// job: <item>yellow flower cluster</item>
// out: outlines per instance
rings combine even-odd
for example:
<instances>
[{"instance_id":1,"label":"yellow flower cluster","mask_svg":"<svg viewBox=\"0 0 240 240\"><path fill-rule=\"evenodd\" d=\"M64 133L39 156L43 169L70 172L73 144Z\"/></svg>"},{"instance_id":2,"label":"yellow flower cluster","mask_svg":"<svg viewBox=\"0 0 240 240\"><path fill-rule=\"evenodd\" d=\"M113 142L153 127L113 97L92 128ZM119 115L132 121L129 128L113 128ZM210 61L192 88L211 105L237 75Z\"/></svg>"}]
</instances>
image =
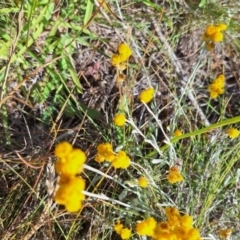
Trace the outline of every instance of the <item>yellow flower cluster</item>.
<instances>
[{"instance_id":1,"label":"yellow flower cluster","mask_svg":"<svg viewBox=\"0 0 240 240\"><path fill-rule=\"evenodd\" d=\"M99 144L97 148L97 155L95 156L95 160L100 163L100 162L107 161L111 162L113 161L115 157L115 153L114 152L111 144L109 143L102 143L104 144Z\"/></svg>"},{"instance_id":2,"label":"yellow flower cluster","mask_svg":"<svg viewBox=\"0 0 240 240\"><path fill-rule=\"evenodd\" d=\"M131 229L127 228L125 228L122 226L124 225L119 222L121 221L118 221L117 224L114 225L114 230L118 233L116 234L120 235L121 239L129 239L131 236Z\"/></svg>"},{"instance_id":3,"label":"yellow flower cluster","mask_svg":"<svg viewBox=\"0 0 240 240\"><path fill-rule=\"evenodd\" d=\"M226 134L227 133L229 137L233 139L238 137L239 135L239 130L238 130L235 128L230 128L226 130Z\"/></svg>"},{"instance_id":4,"label":"yellow flower cluster","mask_svg":"<svg viewBox=\"0 0 240 240\"><path fill-rule=\"evenodd\" d=\"M142 188L146 188L148 185L148 181L146 177L142 176L138 179L138 185Z\"/></svg>"},{"instance_id":5,"label":"yellow flower cluster","mask_svg":"<svg viewBox=\"0 0 240 240\"><path fill-rule=\"evenodd\" d=\"M184 179L179 170L177 166L174 166L170 168L169 173L167 176L168 181L172 184L183 181Z\"/></svg>"},{"instance_id":6,"label":"yellow flower cluster","mask_svg":"<svg viewBox=\"0 0 240 240\"><path fill-rule=\"evenodd\" d=\"M215 45L216 42L220 42L223 41L223 30L224 32L227 28L227 25L225 24L220 24L216 25L211 25L207 27L203 36L203 41L207 42L206 43L206 49L210 51L212 51L214 49Z\"/></svg>"},{"instance_id":7,"label":"yellow flower cluster","mask_svg":"<svg viewBox=\"0 0 240 240\"><path fill-rule=\"evenodd\" d=\"M153 99L154 95L154 90L153 88L149 88L144 90L140 93L139 98L142 103L148 103Z\"/></svg>"},{"instance_id":8,"label":"yellow flower cluster","mask_svg":"<svg viewBox=\"0 0 240 240\"><path fill-rule=\"evenodd\" d=\"M113 120L114 120L115 125L120 127L124 126L126 122L126 118L124 114L120 113L115 115Z\"/></svg>"},{"instance_id":9,"label":"yellow flower cluster","mask_svg":"<svg viewBox=\"0 0 240 240\"><path fill-rule=\"evenodd\" d=\"M97 146L97 156L96 154L95 159L97 162L101 162L106 161L111 162L111 164L115 169L120 168L125 169L129 167L131 162L125 151L120 151L116 153L114 153L112 146L110 143L104 143Z\"/></svg>"},{"instance_id":10,"label":"yellow flower cluster","mask_svg":"<svg viewBox=\"0 0 240 240\"><path fill-rule=\"evenodd\" d=\"M126 63L125 63L129 58L132 54L132 51L130 47L126 44L125 43L121 43L118 47L118 53L113 55L111 59L111 64L116 67L120 70L124 70L126 67Z\"/></svg>"},{"instance_id":11,"label":"yellow flower cluster","mask_svg":"<svg viewBox=\"0 0 240 240\"><path fill-rule=\"evenodd\" d=\"M147 236L152 237L154 236L154 232L157 225L157 224L156 220L152 217L150 217L146 219L138 223L137 222L136 228L136 232L141 236Z\"/></svg>"},{"instance_id":12,"label":"yellow flower cluster","mask_svg":"<svg viewBox=\"0 0 240 240\"><path fill-rule=\"evenodd\" d=\"M56 172L60 175L59 187L55 194L54 198L57 203L65 206L66 210L69 212L75 212L79 211L82 207L82 201L86 198L82 192L85 188L85 182L82 178L75 176L83 171L83 165L86 160L86 156L84 152L79 149L74 149L70 143L66 142L63 142L58 144L55 148L55 156L59 158L55 163L55 168Z\"/></svg>"},{"instance_id":13,"label":"yellow flower cluster","mask_svg":"<svg viewBox=\"0 0 240 240\"><path fill-rule=\"evenodd\" d=\"M176 129L174 132L174 137L178 137L184 134L182 132L180 129Z\"/></svg>"},{"instance_id":14,"label":"yellow flower cluster","mask_svg":"<svg viewBox=\"0 0 240 240\"><path fill-rule=\"evenodd\" d=\"M136 231L139 235L144 236L152 237L153 240L201 240L200 234L199 230L195 228L192 226L193 222L193 220L191 216L187 215L183 215L181 216L177 208L171 207L166 207L165 212L167 217L167 221L157 223L157 221L152 217L150 217L143 221L139 223L137 223L136 230Z\"/></svg>"},{"instance_id":15,"label":"yellow flower cluster","mask_svg":"<svg viewBox=\"0 0 240 240\"><path fill-rule=\"evenodd\" d=\"M216 99L219 95L224 93L225 81L225 76L221 74L217 78L213 80L213 83L208 86L208 90L210 93L210 98Z\"/></svg>"},{"instance_id":16,"label":"yellow flower cluster","mask_svg":"<svg viewBox=\"0 0 240 240\"><path fill-rule=\"evenodd\" d=\"M70 178L66 178L61 176L59 183L60 186L56 192L54 198L56 203L60 204L65 206L66 210L71 213L79 211L82 207L82 202L85 198L85 196L82 192L85 188L85 182L82 178L74 176L75 177Z\"/></svg>"}]
</instances>

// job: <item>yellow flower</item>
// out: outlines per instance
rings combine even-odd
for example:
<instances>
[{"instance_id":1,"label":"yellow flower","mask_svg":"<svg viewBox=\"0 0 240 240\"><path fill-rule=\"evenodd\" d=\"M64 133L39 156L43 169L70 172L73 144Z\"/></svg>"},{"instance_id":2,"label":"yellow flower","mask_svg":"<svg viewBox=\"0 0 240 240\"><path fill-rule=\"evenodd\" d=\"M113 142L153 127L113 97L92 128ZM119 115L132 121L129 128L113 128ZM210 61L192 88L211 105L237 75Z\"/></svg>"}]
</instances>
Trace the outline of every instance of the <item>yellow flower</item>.
<instances>
[{"instance_id":1,"label":"yellow flower","mask_svg":"<svg viewBox=\"0 0 240 240\"><path fill-rule=\"evenodd\" d=\"M132 54L132 50L131 49L127 44L123 43L121 43L118 47L118 54L114 54L111 59L111 64L114 66L118 67L119 70L124 70L126 68L126 64L123 62L126 62Z\"/></svg>"},{"instance_id":2,"label":"yellow flower","mask_svg":"<svg viewBox=\"0 0 240 240\"><path fill-rule=\"evenodd\" d=\"M161 222L159 223L158 223L154 231L154 234L153 239L160 239L158 238L162 239L159 237L163 237L164 235L169 237L169 234L171 230L168 222Z\"/></svg>"},{"instance_id":3,"label":"yellow flower","mask_svg":"<svg viewBox=\"0 0 240 240\"><path fill-rule=\"evenodd\" d=\"M238 130L235 128L230 128L226 130L226 134L227 133L229 137L233 139L238 137L239 135L239 130Z\"/></svg>"},{"instance_id":4,"label":"yellow flower","mask_svg":"<svg viewBox=\"0 0 240 240\"><path fill-rule=\"evenodd\" d=\"M118 54L114 54L111 59L111 64L114 66L118 66L122 61L121 56Z\"/></svg>"},{"instance_id":5,"label":"yellow flower","mask_svg":"<svg viewBox=\"0 0 240 240\"><path fill-rule=\"evenodd\" d=\"M214 26L219 30L217 31L223 31L227 29L227 25L222 23Z\"/></svg>"},{"instance_id":6,"label":"yellow flower","mask_svg":"<svg viewBox=\"0 0 240 240\"><path fill-rule=\"evenodd\" d=\"M175 216L180 216L179 210L178 209L174 207L169 207L169 206L165 208L165 213L168 219L172 218L170 217L177 215Z\"/></svg>"},{"instance_id":7,"label":"yellow flower","mask_svg":"<svg viewBox=\"0 0 240 240\"><path fill-rule=\"evenodd\" d=\"M124 126L126 122L126 118L124 114L120 113L118 115L117 113L114 117L114 121L115 125L120 127Z\"/></svg>"},{"instance_id":8,"label":"yellow flower","mask_svg":"<svg viewBox=\"0 0 240 240\"><path fill-rule=\"evenodd\" d=\"M182 226L186 229L191 229L192 227L193 221L192 217L186 214L187 215L180 216L180 222L181 226Z\"/></svg>"},{"instance_id":9,"label":"yellow flower","mask_svg":"<svg viewBox=\"0 0 240 240\"><path fill-rule=\"evenodd\" d=\"M69 176L74 176L77 174L82 172L83 170L83 166L86 160L86 156L84 152L82 150L78 149L73 149L72 151L68 153L68 155L57 160L55 164L55 169L57 173L62 175Z\"/></svg>"},{"instance_id":10,"label":"yellow flower","mask_svg":"<svg viewBox=\"0 0 240 240\"><path fill-rule=\"evenodd\" d=\"M55 148L54 154L59 158L63 158L67 156L72 150L73 148L71 144L67 142L62 142L58 144L57 144Z\"/></svg>"},{"instance_id":11,"label":"yellow flower","mask_svg":"<svg viewBox=\"0 0 240 240\"><path fill-rule=\"evenodd\" d=\"M131 236L131 230L127 228L123 228L121 231L120 235L122 239L129 239Z\"/></svg>"},{"instance_id":12,"label":"yellow flower","mask_svg":"<svg viewBox=\"0 0 240 240\"><path fill-rule=\"evenodd\" d=\"M144 90L140 93L139 98L142 103L148 103L153 99L154 95L154 90L153 88L149 88Z\"/></svg>"},{"instance_id":13,"label":"yellow flower","mask_svg":"<svg viewBox=\"0 0 240 240\"><path fill-rule=\"evenodd\" d=\"M138 180L138 185L143 188L146 188L148 186L148 182L147 178L146 178L143 176L141 176Z\"/></svg>"},{"instance_id":14,"label":"yellow flower","mask_svg":"<svg viewBox=\"0 0 240 240\"><path fill-rule=\"evenodd\" d=\"M131 236L131 230L127 228L125 228L124 229L123 224L121 224L119 220L118 220L116 224L114 226L114 230L118 233L116 234L120 235L121 239L129 239Z\"/></svg>"},{"instance_id":15,"label":"yellow flower","mask_svg":"<svg viewBox=\"0 0 240 240\"><path fill-rule=\"evenodd\" d=\"M212 36L212 41L215 42L221 42L223 39L223 33L221 32L217 32L219 31L215 32Z\"/></svg>"},{"instance_id":16,"label":"yellow flower","mask_svg":"<svg viewBox=\"0 0 240 240\"><path fill-rule=\"evenodd\" d=\"M176 129L174 133L174 137L178 137L184 134L182 132L180 129Z\"/></svg>"},{"instance_id":17,"label":"yellow flower","mask_svg":"<svg viewBox=\"0 0 240 240\"><path fill-rule=\"evenodd\" d=\"M216 31L217 30L215 26L213 25L209 25L206 29L205 34L208 36L212 36Z\"/></svg>"},{"instance_id":18,"label":"yellow flower","mask_svg":"<svg viewBox=\"0 0 240 240\"><path fill-rule=\"evenodd\" d=\"M220 24L216 25L211 25L206 28L203 38L204 41L208 41L219 42L223 40L223 35L222 31L225 31L227 29L227 25L225 24Z\"/></svg>"},{"instance_id":19,"label":"yellow flower","mask_svg":"<svg viewBox=\"0 0 240 240\"><path fill-rule=\"evenodd\" d=\"M223 229L219 230L218 234L219 234L220 239L229 239L232 232L232 229L226 228L228 229Z\"/></svg>"},{"instance_id":20,"label":"yellow flower","mask_svg":"<svg viewBox=\"0 0 240 240\"><path fill-rule=\"evenodd\" d=\"M219 24L215 25L210 25L207 27L203 36L203 41L207 42L206 43L206 49L210 51L212 51L214 49L215 45L214 43L223 41L223 35L222 31L225 31L227 29L227 25L225 24Z\"/></svg>"},{"instance_id":21,"label":"yellow flower","mask_svg":"<svg viewBox=\"0 0 240 240\"><path fill-rule=\"evenodd\" d=\"M121 234L121 232L123 228L123 224L121 224L119 220L118 220L116 224L114 226L114 230L119 234Z\"/></svg>"},{"instance_id":22,"label":"yellow flower","mask_svg":"<svg viewBox=\"0 0 240 240\"><path fill-rule=\"evenodd\" d=\"M220 87L224 87L225 85L225 76L222 74L220 75L215 79L213 81L214 84L218 84Z\"/></svg>"},{"instance_id":23,"label":"yellow flower","mask_svg":"<svg viewBox=\"0 0 240 240\"><path fill-rule=\"evenodd\" d=\"M168 181L173 184L179 182L183 181L184 179L180 172L179 171L179 170L177 166L174 166L170 168L169 173L167 176Z\"/></svg>"},{"instance_id":24,"label":"yellow flower","mask_svg":"<svg viewBox=\"0 0 240 240\"><path fill-rule=\"evenodd\" d=\"M130 47L126 44L125 43L121 43L118 47L118 51L122 58L122 60L123 62L128 60L128 58L132 55L132 51Z\"/></svg>"},{"instance_id":25,"label":"yellow flower","mask_svg":"<svg viewBox=\"0 0 240 240\"><path fill-rule=\"evenodd\" d=\"M155 219L153 217L149 217L149 218L138 223L137 222L136 230L137 234L141 235L142 236L148 236L152 237L154 235L154 231L156 227L157 223Z\"/></svg>"},{"instance_id":26,"label":"yellow flower","mask_svg":"<svg viewBox=\"0 0 240 240\"><path fill-rule=\"evenodd\" d=\"M119 151L112 162L112 166L117 169L118 168L120 168L125 169L129 167L131 162L130 159L124 151Z\"/></svg>"},{"instance_id":27,"label":"yellow flower","mask_svg":"<svg viewBox=\"0 0 240 240\"><path fill-rule=\"evenodd\" d=\"M225 81L225 77L224 75L220 75L215 79L214 78L213 83L208 86L208 90L210 93L210 97L213 98L213 99L218 97L219 95L224 93Z\"/></svg>"},{"instance_id":28,"label":"yellow flower","mask_svg":"<svg viewBox=\"0 0 240 240\"><path fill-rule=\"evenodd\" d=\"M82 178L78 177L73 177L75 178L72 178L67 181L64 178L64 183L60 181L60 186L56 192L54 198L55 202L59 204L64 205L67 211L70 212L75 212L79 211L82 207L82 202L85 198L85 196L82 192L85 188L85 182Z\"/></svg>"},{"instance_id":29,"label":"yellow flower","mask_svg":"<svg viewBox=\"0 0 240 240\"><path fill-rule=\"evenodd\" d=\"M200 233L198 229L194 228L193 228L189 230L185 237L185 239L192 240L200 240Z\"/></svg>"},{"instance_id":30,"label":"yellow flower","mask_svg":"<svg viewBox=\"0 0 240 240\"><path fill-rule=\"evenodd\" d=\"M156 240L163 240L161 239L168 240L201 240L199 230L195 228L192 226L193 220L191 216L187 215L183 215L181 216L178 209L174 207L167 207L166 206L165 211L167 217L167 221L158 223L155 229L153 239Z\"/></svg>"},{"instance_id":31,"label":"yellow flower","mask_svg":"<svg viewBox=\"0 0 240 240\"><path fill-rule=\"evenodd\" d=\"M97 148L97 154L95 158L96 161L99 162L108 161L110 162L114 160L115 156L114 151L113 153L112 145L109 143L102 143L104 144L99 144Z\"/></svg>"}]
</instances>

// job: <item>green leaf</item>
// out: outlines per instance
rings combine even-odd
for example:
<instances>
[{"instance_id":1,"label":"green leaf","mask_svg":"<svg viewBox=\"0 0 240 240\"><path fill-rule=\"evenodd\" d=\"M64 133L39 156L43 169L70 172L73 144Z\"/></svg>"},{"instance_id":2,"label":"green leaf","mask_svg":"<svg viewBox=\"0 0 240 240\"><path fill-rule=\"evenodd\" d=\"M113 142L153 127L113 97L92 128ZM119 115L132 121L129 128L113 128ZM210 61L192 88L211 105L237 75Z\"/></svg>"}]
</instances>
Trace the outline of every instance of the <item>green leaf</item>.
<instances>
[{"instance_id":1,"label":"green leaf","mask_svg":"<svg viewBox=\"0 0 240 240\"><path fill-rule=\"evenodd\" d=\"M93 9L93 0L87 0L87 4L84 18L84 25L86 25L90 19L92 15Z\"/></svg>"}]
</instances>

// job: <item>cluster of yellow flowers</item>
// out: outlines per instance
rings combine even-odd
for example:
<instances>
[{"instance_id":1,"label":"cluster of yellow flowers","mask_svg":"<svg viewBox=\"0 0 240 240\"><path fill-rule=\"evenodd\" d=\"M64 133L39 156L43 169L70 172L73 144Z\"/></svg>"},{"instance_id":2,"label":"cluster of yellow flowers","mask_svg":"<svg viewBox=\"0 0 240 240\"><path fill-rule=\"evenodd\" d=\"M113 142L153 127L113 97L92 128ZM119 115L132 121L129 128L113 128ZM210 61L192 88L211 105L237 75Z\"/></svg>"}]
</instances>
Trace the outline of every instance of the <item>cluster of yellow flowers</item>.
<instances>
[{"instance_id":1,"label":"cluster of yellow flowers","mask_svg":"<svg viewBox=\"0 0 240 240\"><path fill-rule=\"evenodd\" d=\"M117 233L118 234L120 235L121 239L129 239L131 236L131 229L127 228L125 228L122 226L124 225L119 222L121 221L118 221L117 224L114 225L114 229Z\"/></svg>"},{"instance_id":2,"label":"cluster of yellow flowers","mask_svg":"<svg viewBox=\"0 0 240 240\"><path fill-rule=\"evenodd\" d=\"M116 126L117 126L121 127L125 125L126 121L126 119L125 115L126 114L120 113L115 115L113 120Z\"/></svg>"},{"instance_id":3,"label":"cluster of yellow flowers","mask_svg":"<svg viewBox=\"0 0 240 240\"><path fill-rule=\"evenodd\" d=\"M142 176L138 179L138 185L142 188L146 188L148 185L148 181L146 177Z\"/></svg>"},{"instance_id":4,"label":"cluster of yellow flowers","mask_svg":"<svg viewBox=\"0 0 240 240\"><path fill-rule=\"evenodd\" d=\"M125 169L129 167L131 162L130 158L128 157L125 151L122 151L122 150L116 153L113 150L113 148L111 144L109 143L104 143L97 146L97 156L96 154L95 159L97 162L101 162L106 161L110 162L113 167L117 169L118 168L120 168Z\"/></svg>"},{"instance_id":5,"label":"cluster of yellow flowers","mask_svg":"<svg viewBox=\"0 0 240 240\"><path fill-rule=\"evenodd\" d=\"M177 208L171 207L166 207L165 212L167 217L167 221L161 222L158 223L153 217L150 217L138 223L137 222L136 231L138 235L152 237L152 239L157 240L201 240L200 234L199 230L193 227L193 220L191 216L187 215L180 215L180 214Z\"/></svg>"},{"instance_id":6,"label":"cluster of yellow flowers","mask_svg":"<svg viewBox=\"0 0 240 240\"><path fill-rule=\"evenodd\" d=\"M169 170L169 174L167 176L168 181L172 184L183 181L184 179L179 170L177 166L172 166Z\"/></svg>"},{"instance_id":7,"label":"cluster of yellow flowers","mask_svg":"<svg viewBox=\"0 0 240 240\"><path fill-rule=\"evenodd\" d=\"M173 137L178 137L184 134L183 133L180 129L179 129L177 129L175 130L173 135L175 136Z\"/></svg>"},{"instance_id":8,"label":"cluster of yellow flowers","mask_svg":"<svg viewBox=\"0 0 240 240\"><path fill-rule=\"evenodd\" d=\"M206 43L206 49L210 51L212 51L214 49L215 45L216 42L220 42L223 41L223 30L224 32L227 28L227 25L225 24L220 24L216 25L210 25L207 27L203 36L203 41L207 42Z\"/></svg>"},{"instance_id":9,"label":"cluster of yellow flowers","mask_svg":"<svg viewBox=\"0 0 240 240\"><path fill-rule=\"evenodd\" d=\"M118 53L113 55L111 59L111 64L116 67L120 70L125 70L126 68L126 62L132 54L132 50L131 49L127 44L123 43L121 43L118 47Z\"/></svg>"},{"instance_id":10,"label":"cluster of yellow flowers","mask_svg":"<svg viewBox=\"0 0 240 240\"><path fill-rule=\"evenodd\" d=\"M229 137L233 139L238 137L239 135L239 130L235 128L230 128L226 130L226 134L227 133Z\"/></svg>"},{"instance_id":11,"label":"cluster of yellow flowers","mask_svg":"<svg viewBox=\"0 0 240 240\"><path fill-rule=\"evenodd\" d=\"M221 74L217 78L213 80L213 83L208 86L208 90L210 93L210 97L214 99L218 97L219 95L224 93L225 81L225 76Z\"/></svg>"},{"instance_id":12,"label":"cluster of yellow flowers","mask_svg":"<svg viewBox=\"0 0 240 240\"><path fill-rule=\"evenodd\" d=\"M146 89L141 92L139 96L140 101L143 103L148 103L153 99L154 95L154 90L151 86L151 88Z\"/></svg>"},{"instance_id":13,"label":"cluster of yellow flowers","mask_svg":"<svg viewBox=\"0 0 240 240\"><path fill-rule=\"evenodd\" d=\"M82 192L85 188L85 181L81 177L76 176L83 171L83 165L86 160L86 155L82 150L78 149L74 149L70 143L66 142L62 142L57 145L55 149L55 155L58 159L55 164L55 171L59 174L60 178L59 183L59 187L55 193L54 200L59 204L64 205L68 212L75 212L79 211L82 207L82 202L85 198L85 196Z\"/></svg>"}]
</instances>

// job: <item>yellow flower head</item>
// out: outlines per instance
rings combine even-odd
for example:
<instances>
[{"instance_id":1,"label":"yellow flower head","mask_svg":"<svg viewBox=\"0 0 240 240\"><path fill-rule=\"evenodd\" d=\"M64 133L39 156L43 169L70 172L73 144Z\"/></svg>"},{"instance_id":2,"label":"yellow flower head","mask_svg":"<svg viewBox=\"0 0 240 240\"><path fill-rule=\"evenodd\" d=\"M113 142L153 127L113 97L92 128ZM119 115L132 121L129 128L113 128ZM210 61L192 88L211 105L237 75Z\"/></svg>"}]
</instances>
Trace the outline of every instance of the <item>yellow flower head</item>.
<instances>
[{"instance_id":1,"label":"yellow flower head","mask_svg":"<svg viewBox=\"0 0 240 240\"><path fill-rule=\"evenodd\" d=\"M73 148L71 144L67 142L62 142L56 145L54 153L56 157L60 158L64 158L71 152Z\"/></svg>"},{"instance_id":2,"label":"yellow flower head","mask_svg":"<svg viewBox=\"0 0 240 240\"><path fill-rule=\"evenodd\" d=\"M213 98L213 99L218 97L219 95L224 93L225 81L225 77L224 75L220 75L215 79L214 78L213 83L208 86L208 90L210 93L210 97Z\"/></svg>"},{"instance_id":3,"label":"yellow flower head","mask_svg":"<svg viewBox=\"0 0 240 240\"><path fill-rule=\"evenodd\" d=\"M187 233L185 237L185 239L192 240L201 240L200 236L201 238L199 230L195 228L191 228L193 229L190 229Z\"/></svg>"},{"instance_id":4,"label":"yellow flower head","mask_svg":"<svg viewBox=\"0 0 240 240\"><path fill-rule=\"evenodd\" d=\"M222 32L226 30L227 29L227 25L225 24L218 24L216 25L210 25L207 27L203 36L203 41L207 42L206 43L206 48L207 50L212 51L214 49L215 45L214 43L223 41L223 38L224 36Z\"/></svg>"},{"instance_id":5,"label":"yellow flower head","mask_svg":"<svg viewBox=\"0 0 240 240\"><path fill-rule=\"evenodd\" d=\"M104 144L99 144L97 148L97 154L95 158L96 161L99 162L108 161L110 162L114 160L115 156L114 151L113 153L112 145L109 143L102 143Z\"/></svg>"},{"instance_id":6,"label":"yellow flower head","mask_svg":"<svg viewBox=\"0 0 240 240\"><path fill-rule=\"evenodd\" d=\"M169 232L170 234L171 229L168 222L162 222L158 223L154 231L154 235L153 239L157 239L163 236L164 236L164 235L169 237Z\"/></svg>"},{"instance_id":7,"label":"yellow flower head","mask_svg":"<svg viewBox=\"0 0 240 240\"><path fill-rule=\"evenodd\" d=\"M131 230L127 228L123 228L121 231L120 235L121 237L121 239L129 239L131 236Z\"/></svg>"},{"instance_id":8,"label":"yellow flower head","mask_svg":"<svg viewBox=\"0 0 240 240\"><path fill-rule=\"evenodd\" d=\"M114 66L118 66L121 62L122 64L122 59L120 55L118 54L114 54L111 59L111 64Z\"/></svg>"},{"instance_id":9,"label":"yellow flower head","mask_svg":"<svg viewBox=\"0 0 240 240\"><path fill-rule=\"evenodd\" d=\"M130 159L124 151L119 151L112 162L112 166L117 169L118 168L120 168L125 169L129 167L131 162Z\"/></svg>"},{"instance_id":10,"label":"yellow flower head","mask_svg":"<svg viewBox=\"0 0 240 240\"><path fill-rule=\"evenodd\" d=\"M214 84L218 84L220 88L221 87L224 87L225 85L225 76L222 74L220 75L215 79L213 81Z\"/></svg>"},{"instance_id":11,"label":"yellow flower head","mask_svg":"<svg viewBox=\"0 0 240 240\"><path fill-rule=\"evenodd\" d=\"M148 182L147 178L146 178L143 176L141 176L138 180L138 185L143 188L146 188L148 186Z\"/></svg>"},{"instance_id":12,"label":"yellow flower head","mask_svg":"<svg viewBox=\"0 0 240 240\"><path fill-rule=\"evenodd\" d=\"M184 134L182 132L180 129L176 129L174 132L174 137L178 137Z\"/></svg>"},{"instance_id":13,"label":"yellow flower head","mask_svg":"<svg viewBox=\"0 0 240 240\"><path fill-rule=\"evenodd\" d=\"M209 25L206 29L205 33L207 37L208 36L209 37L213 35L217 30L215 26L213 25Z\"/></svg>"},{"instance_id":14,"label":"yellow flower head","mask_svg":"<svg viewBox=\"0 0 240 240\"><path fill-rule=\"evenodd\" d=\"M140 93L139 98L142 103L148 103L153 99L154 95L154 90L153 88L149 88L144 90Z\"/></svg>"},{"instance_id":15,"label":"yellow flower head","mask_svg":"<svg viewBox=\"0 0 240 240\"><path fill-rule=\"evenodd\" d=\"M71 149L73 150L69 152L68 155L57 160L55 164L55 169L57 173L62 175L69 176L74 176L77 174L82 172L83 170L83 166L86 160L86 156L84 152L82 150L78 149Z\"/></svg>"},{"instance_id":16,"label":"yellow flower head","mask_svg":"<svg viewBox=\"0 0 240 240\"><path fill-rule=\"evenodd\" d=\"M114 117L114 121L115 125L120 127L124 126L126 122L126 118L124 114L120 113L118 115L117 113Z\"/></svg>"},{"instance_id":17,"label":"yellow flower head","mask_svg":"<svg viewBox=\"0 0 240 240\"><path fill-rule=\"evenodd\" d=\"M130 56L132 55L132 51L130 47L126 44L125 43L121 43L118 47L118 51L122 58L122 61L127 61Z\"/></svg>"},{"instance_id":18,"label":"yellow flower head","mask_svg":"<svg viewBox=\"0 0 240 240\"><path fill-rule=\"evenodd\" d=\"M218 31L225 31L227 29L227 25L222 23L220 24L215 25L215 27L216 27Z\"/></svg>"},{"instance_id":19,"label":"yellow flower head","mask_svg":"<svg viewBox=\"0 0 240 240\"><path fill-rule=\"evenodd\" d=\"M121 234L121 232L123 228L123 224L121 224L119 220L118 220L116 224L114 226L114 230L119 234Z\"/></svg>"},{"instance_id":20,"label":"yellow flower head","mask_svg":"<svg viewBox=\"0 0 240 240\"><path fill-rule=\"evenodd\" d=\"M131 230L127 228L125 228L124 229L123 224L121 224L119 220L118 220L116 224L114 226L114 230L118 233L116 234L120 235L121 239L129 239L131 236Z\"/></svg>"},{"instance_id":21,"label":"yellow flower head","mask_svg":"<svg viewBox=\"0 0 240 240\"><path fill-rule=\"evenodd\" d=\"M184 179L180 172L179 171L178 167L176 166L174 166L170 168L169 173L167 176L168 181L172 184L183 181Z\"/></svg>"},{"instance_id":22,"label":"yellow flower head","mask_svg":"<svg viewBox=\"0 0 240 240\"><path fill-rule=\"evenodd\" d=\"M232 229L228 228L227 229L223 229L219 230L218 234L219 234L220 239L229 239L230 236L232 232Z\"/></svg>"},{"instance_id":23,"label":"yellow flower head","mask_svg":"<svg viewBox=\"0 0 240 240\"><path fill-rule=\"evenodd\" d=\"M75 212L79 211L82 207L82 202L85 198L85 196L82 192L85 188L85 182L82 178L78 177L70 178L68 182L61 183L59 188L58 189L55 194L54 199L58 204L64 205L67 211L70 212Z\"/></svg>"},{"instance_id":24,"label":"yellow flower head","mask_svg":"<svg viewBox=\"0 0 240 240\"><path fill-rule=\"evenodd\" d=\"M180 222L181 226L182 226L186 229L191 229L192 227L193 221L192 217L186 214L187 215L180 216Z\"/></svg>"},{"instance_id":25,"label":"yellow flower head","mask_svg":"<svg viewBox=\"0 0 240 240\"><path fill-rule=\"evenodd\" d=\"M212 36L212 41L215 42L219 42L223 41L223 33L221 32L217 32L219 31L215 32Z\"/></svg>"},{"instance_id":26,"label":"yellow flower head","mask_svg":"<svg viewBox=\"0 0 240 240\"><path fill-rule=\"evenodd\" d=\"M156 227L157 223L155 219L152 217L151 217L147 218L148 219L142 221L142 222L137 223L136 230L137 234L141 235L142 236L147 236L152 237L154 235L154 231Z\"/></svg>"},{"instance_id":27,"label":"yellow flower head","mask_svg":"<svg viewBox=\"0 0 240 240\"><path fill-rule=\"evenodd\" d=\"M233 139L238 137L239 135L239 130L238 130L235 128L230 128L226 130L226 134L227 133L229 137Z\"/></svg>"},{"instance_id":28,"label":"yellow flower head","mask_svg":"<svg viewBox=\"0 0 240 240\"><path fill-rule=\"evenodd\" d=\"M166 207L165 209L165 213L167 217L168 221L172 219L173 218L177 217L178 219L180 216L180 214L178 209L174 207Z\"/></svg>"},{"instance_id":29,"label":"yellow flower head","mask_svg":"<svg viewBox=\"0 0 240 240\"><path fill-rule=\"evenodd\" d=\"M114 54L111 59L111 63L112 65L117 67L121 70L124 70L126 68L126 64L125 63L129 58L132 54L132 50L131 49L127 44L123 43L121 43L118 47L118 54Z\"/></svg>"}]
</instances>

